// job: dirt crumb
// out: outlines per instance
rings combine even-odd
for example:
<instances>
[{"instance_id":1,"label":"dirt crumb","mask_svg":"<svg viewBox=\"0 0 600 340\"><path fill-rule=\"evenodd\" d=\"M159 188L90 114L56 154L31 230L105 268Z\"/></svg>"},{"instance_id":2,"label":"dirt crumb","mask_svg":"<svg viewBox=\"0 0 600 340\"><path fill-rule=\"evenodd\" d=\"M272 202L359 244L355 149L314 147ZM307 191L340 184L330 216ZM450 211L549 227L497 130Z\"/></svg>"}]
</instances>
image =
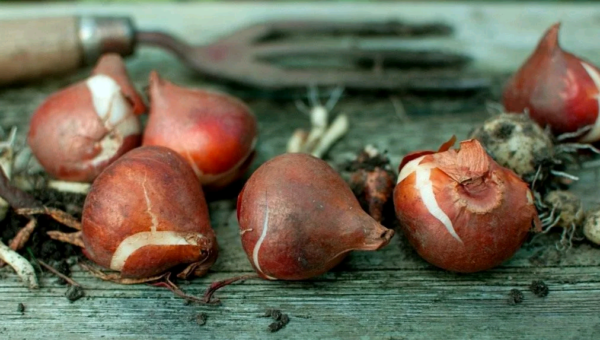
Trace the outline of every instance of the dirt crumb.
<instances>
[{"instance_id":1,"label":"dirt crumb","mask_svg":"<svg viewBox=\"0 0 600 340\"><path fill-rule=\"evenodd\" d=\"M85 296L84 290L83 290L81 286L71 285L67 290L65 294L66 298L71 302L77 301L79 299Z\"/></svg>"},{"instance_id":2,"label":"dirt crumb","mask_svg":"<svg viewBox=\"0 0 600 340\"><path fill-rule=\"evenodd\" d=\"M205 313L199 313L196 317L195 319L197 324L200 326L204 326L206 324L208 317L209 316Z\"/></svg>"},{"instance_id":3,"label":"dirt crumb","mask_svg":"<svg viewBox=\"0 0 600 340\"><path fill-rule=\"evenodd\" d=\"M280 310L276 309L267 309L265 313L261 316L264 317L270 317L275 321L271 323L268 327L269 332L277 332L288 324L290 320L289 316L287 314L283 314Z\"/></svg>"},{"instance_id":4,"label":"dirt crumb","mask_svg":"<svg viewBox=\"0 0 600 340\"><path fill-rule=\"evenodd\" d=\"M533 280L529 288L536 296L541 297L546 297L549 293L549 288L545 283L544 281L540 280Z\"/></svg>"},{"instance_id":5,"label":"dirt crumb","mask_svg":"<svg viewBox=\"0 0 600 340\"><path fill-rule=\"evenodd\" d=\"M513 305L520 304L524 299L524 295L521 290L517 289L513 289L509 292L508 297L508 301L507 301L509 305Z\"/></svg>"}]
</instances>

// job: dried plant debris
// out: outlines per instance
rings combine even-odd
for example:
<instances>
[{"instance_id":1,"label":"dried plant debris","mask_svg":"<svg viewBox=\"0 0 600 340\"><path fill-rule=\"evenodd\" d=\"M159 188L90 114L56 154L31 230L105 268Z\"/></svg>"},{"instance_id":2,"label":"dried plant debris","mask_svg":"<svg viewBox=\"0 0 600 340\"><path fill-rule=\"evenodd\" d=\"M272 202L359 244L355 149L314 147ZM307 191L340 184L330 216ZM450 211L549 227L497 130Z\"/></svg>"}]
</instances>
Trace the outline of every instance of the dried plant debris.
<instances>
[{"instance_id":1,"label":"dried plant debris","mask_svg":"<svg viewBox=\"0 0 600 340\"><path fill-rule=\"evenodd\" d=\"M544 281L540 280L534 280L529 287L530 291L534 293L534 295L538 296L539 297L546 297L549 293L549 288Z\"/></svg>"},{"instance_id":2,"label":"dried plant debris","mask_svg":"<svg viewBox=\"0 0 600 340\"><path fill-rule=\"evenodd\" d=\"M509 305L514 305L519 304L524 301L524 295L522 291L518 289L513 289L509 292L508 296L508 300L507 301Z\"/></svg>"},{"instance_id":3,"label":"dried plant debris","mask_svg":"<svg viewBox=\"0 0 600 340\"><path fill-rule=\"evenodd\" d=\"M324 105L319 101L316 87L310 87L308 96L311 108L302 102L297 100L296 105L300 111L310 116L311 128L308 132L302 129L297 129L292 135L288 141L287 148L287 152L292 153L301 152L310 154L318 158L322 158L336 142L344 136L348 132L349 126L348 117L344 114L340 114L330 122L329 120L330 113L333 109L343 93L343 88L336 88L332 93L327 103Z\"/></svg>"},{"instance_id":4,"label":"dried plant debris","mask_svg":"<svg viewBox=\"0 0 600 340\"><path fill-rule=\"evenodd\" d=\"M351 161L343 170L350 173L348 179L349 184L364 210L376 220L380 223L383 219L385 206L393 200L391 200L395 184L395 179L396 175L392 169L390 161L385 152L381 153L376 148L371 145L367 145L357 156L355 160Z\"/></svg>"},{"instance_id":5,"label":"dried plant debris","mask_svg":"<svg viewBox=\"0 0 600 340\"><path fill-rule=\"evenodd\" d=\"M33 268L30 263L17 252L27 246L29 253L36 258L60 260L78 253L63 246L47 242L49 238L43 233L48 227L55 229L64 224L71 226L80 224L76 218L65 212L55 208L48 208L32 194L27 193L11 184L10 180L1 168L0 171L0 195L14 209L8 210L5 226L0 232L0 240L9 241L8 246L0 241L0 259L14 268L17 273L29 288L35 288L39 287ZM83 206L83 197L79 203ZM35 232L41 226L45 227ZM51 191L43 190L46 194ZM59 249L64 250L60 253Z\"/></svg>"}]
</instances>

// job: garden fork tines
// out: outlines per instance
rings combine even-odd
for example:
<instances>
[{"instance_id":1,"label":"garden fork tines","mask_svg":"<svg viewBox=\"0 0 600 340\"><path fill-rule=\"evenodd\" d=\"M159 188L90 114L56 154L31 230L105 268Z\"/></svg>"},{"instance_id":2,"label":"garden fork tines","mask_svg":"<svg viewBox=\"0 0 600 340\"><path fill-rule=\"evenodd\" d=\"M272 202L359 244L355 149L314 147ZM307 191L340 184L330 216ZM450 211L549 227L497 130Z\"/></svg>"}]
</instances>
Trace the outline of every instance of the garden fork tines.
<instances>
[{"instance_id":1,"label":"garden fork tines","mask_svg":"<svg viewBox=\"0 0 600 340\"><path fill-rule=\"evenodd\" d=\"M202 74L245 85L273 89L281 89L311 86L337 86L358 89L415 90L452 90L456 91L481 89L490 86L490 78L466 73L461 69L470 61L469 57L461 54L436 51L416 51L390 46L389 40L400 39L411 39L449 36L452 32L451 27L440 24L413 25L396 22L375 23L359 22L294 21L264 23L245 28L206 46L193 47L162 32L138 32L135 37L138 43L158 46L172 51L189 66ZM303 65L285 65L305 60L311 60Z\"/></svg>"}]
</instances>

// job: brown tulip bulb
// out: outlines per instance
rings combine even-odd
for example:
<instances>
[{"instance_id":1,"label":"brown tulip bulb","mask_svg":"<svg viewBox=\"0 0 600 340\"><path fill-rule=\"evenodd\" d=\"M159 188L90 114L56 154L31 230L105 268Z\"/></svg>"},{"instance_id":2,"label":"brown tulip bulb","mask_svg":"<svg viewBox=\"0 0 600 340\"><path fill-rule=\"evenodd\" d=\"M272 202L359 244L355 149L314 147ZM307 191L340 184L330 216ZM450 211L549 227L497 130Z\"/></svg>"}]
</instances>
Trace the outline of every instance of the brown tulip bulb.
<instances>
[{"instance_id":1,"label":"brown tulip bulb","mask_svg":"<svg viewBox=\"0 0 600 340\"><path fill-rule=\"evenodd\" d=\"M152 72L150 78L150 94L151 102L150 115L143 139L143 145L158 145L168 147L176 151L188 161L204 186L210 189L216 189L226 186L243 175L250 165L254 155L254 150L257 138L257 123L255 117L244 103L234 97L221 93L198 89L189 89L177 86L160 78L156 72Z\"/></svg>"},{"instance_id":2,"label":"brown tulip bulb","mask_svg":"<svg viewBox=\"0 0 600 340\"><path fill-rule=\"evenodd\" d=\"M188 266L181 272L183 276L204 274L216 259L218 248L214 233L211 228L207 206L200 183L189 165L179 154L167 148L154 146L137 148L129 152L105 169L93 183L84 205L82 220L82 237L85 247L84 253L87 257L101 266L120 272L122 277L137 278L146 278L161 274L175 267Z\"/></svg>"},{"instance_id":3,"label":"brown tulip bulb","mask_svg":"<svg viewBox=\"0 0 600 340\"><path fill-rule=\"evenodd\" d=\"M325 273L342 261L351 250L377 250L388 244L394 233L392 230L385 228L364 212L348 185L327 163L310 155L299 153L279 155L265 163L254 172L239 195L237 205L237 211L244 249L253 267L261 277L267 279L298 280L307 279Z\"/></svg>"}]
</instances>

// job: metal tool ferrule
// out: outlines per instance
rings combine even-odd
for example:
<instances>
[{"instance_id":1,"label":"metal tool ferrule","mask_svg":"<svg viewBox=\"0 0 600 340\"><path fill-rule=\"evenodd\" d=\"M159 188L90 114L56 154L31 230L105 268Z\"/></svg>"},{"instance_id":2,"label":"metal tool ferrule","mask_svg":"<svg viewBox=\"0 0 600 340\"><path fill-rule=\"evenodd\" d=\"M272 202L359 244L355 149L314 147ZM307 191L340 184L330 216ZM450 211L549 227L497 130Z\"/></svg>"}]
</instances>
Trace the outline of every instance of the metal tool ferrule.
<instances>
[{"instance_id":1,"label":"metal tool ferrule","mask_svg":"<svg viewBox=\"0 0 600 340\"><path fill-rule=\"evenodd\" d=\"M134 51L135 39L135 30L133 22L129 17L110 17L84 16L79 18L78 25L78 34L81 44L83 52L83 60L86 65L93 65L104 53L117 53L123 56L131 55Z\"/></svg>"}]
</instances>

